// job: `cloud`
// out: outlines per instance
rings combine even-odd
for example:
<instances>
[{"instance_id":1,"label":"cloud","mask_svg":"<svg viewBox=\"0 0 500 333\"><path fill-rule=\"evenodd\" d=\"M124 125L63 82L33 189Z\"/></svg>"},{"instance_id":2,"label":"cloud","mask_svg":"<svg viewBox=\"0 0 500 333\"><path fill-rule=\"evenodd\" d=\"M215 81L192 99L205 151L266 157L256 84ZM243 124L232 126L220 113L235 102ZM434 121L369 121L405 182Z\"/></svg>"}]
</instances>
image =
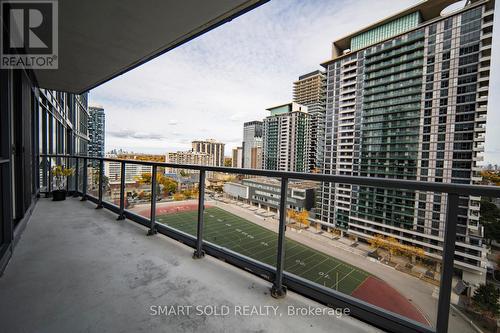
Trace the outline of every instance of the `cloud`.
<instances>
[{"instance_id":1,"label":"cloud","mask_svg":"<svg viewBox=\"0 0 500 333\"><path fill-rule=\"evenodd\" d=\"M320 63L330 59L332 41L419 2L419 0L360 0L356 1L338 0L273 0L97 88L91 91L90 98L92 103L102 104L106 111L106 149L132 147L135 151L154 152L166 152L189 148L191 139L212 138L226 142L226 155L230 154L231 148L242 143L243 122L262 119L267 116L266 108L292 100L292 84L300 75L321 68ZM500 113L494 114L490 111L487 132L500 134L500 128L490 132L491 123L500 124ZM491 150L500 148L498 136L487 135L487 148ZM126 128L137 134L123 138L113 135L120 128ZM498 98L490 93L490 110ZM153 133L153 139L146 134L142 140L141 133ZM495 68L492 68L492 93L494 79ZM493 57L493 67L497 58Z\"/></svg>"},{"instance_id":2,"label":"cloud","mask_svg":"<svg viewBox=\"0 0 500 333\"><path fill-rule=\"evenodd\" d=\"M136 132L132 130L124 129L123 130L115 131L109 131L105 134L107 134L112 137L119 138L135 139L140 140L162 140L166 138L163 135L155 133L140 132Z\"/></svg>"}]
</instances>

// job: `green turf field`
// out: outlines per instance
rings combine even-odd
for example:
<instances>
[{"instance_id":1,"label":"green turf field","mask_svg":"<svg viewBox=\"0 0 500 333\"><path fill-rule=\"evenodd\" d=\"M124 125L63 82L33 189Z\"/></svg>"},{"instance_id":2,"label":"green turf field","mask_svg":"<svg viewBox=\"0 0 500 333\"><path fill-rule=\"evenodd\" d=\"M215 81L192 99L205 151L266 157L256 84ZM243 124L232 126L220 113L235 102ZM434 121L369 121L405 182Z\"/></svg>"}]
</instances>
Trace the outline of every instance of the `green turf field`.
<instances>
[{"instance_id":1,"label":"green turf field","mask_svg":"<svg viewBox=\"0 0 500 333\"><path fill-rule=\"evenodd\" d=\"M276 233L231 213L215 207L205 209L205 221L204 240L219 245L272 266L276 266L277 238ZM366 272L337 259L287 238L285 250L285 271L292 273L325 286L338 290L350 295L370 274ZM192 235L196 235L197 219L197 210L157 216L157 221Z\"/></svg>"}]
</instances>

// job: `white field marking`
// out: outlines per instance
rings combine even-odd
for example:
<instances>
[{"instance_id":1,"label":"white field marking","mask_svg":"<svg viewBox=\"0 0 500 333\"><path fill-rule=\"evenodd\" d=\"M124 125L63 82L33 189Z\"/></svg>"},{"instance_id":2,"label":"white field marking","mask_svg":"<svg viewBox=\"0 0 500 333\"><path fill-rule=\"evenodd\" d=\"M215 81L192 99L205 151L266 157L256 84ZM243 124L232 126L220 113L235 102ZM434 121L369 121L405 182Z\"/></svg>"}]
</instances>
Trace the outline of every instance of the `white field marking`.
<instances>
[{"instance_id":1,"label":"white field marking","mask_svg":"<svg viewBox=\"0 0 500 333\"><path fill-rule=\"evenodd\" d=\"M296 262L296 263L303 266L306 266L306 263L303 261L298 259L294 261Z\"/></svg>"},{"instance_id":2,"label":"white field marking","mask_svg":"<svg viewBox=\"0 0 500 333\"><path fill-rule=\"evenodd\" d=\"M337 265L326 272L328 274L333 270L334 270L341 265L342 265L342 263L338 263Z\"/></svg>"},{"instance_id":3,"label":"white field marking","mask_svg":"<svg viewBox=\"0 0 500 333\"><path fill-rule=\"evenodd\" d=\"M240 247L239 242L240 242L242 238L237 238L239 239L235 239L227 244L226 247L228 248L235 244ZM265 230L261 231L263 232L258 232L258 233L254 235L254 237L258 237L255 235L261 235L261 234L265 235L269 233ZM248 248L248 250L252 250L254 248L261 248L261 245L259 244L258 243L256 247L254 246L250 248ZM274 237L273 235L269 235L263 238L264 239L273 239ZM221 230L218 230L213 233L216 233L220 231Z\"/></svg>"},{"instance_id":4,"label":"white field marking","mask_svg":"<svg viewBox=\"0 0 500 333\"><path fill-rule=\"evenodd\" d=\"M317 255L320 255L321 258L323 255L319 253L313 253L313 254L303 259L304 263L305 262L311 258L312 258ZM290 270L294 269L297 265L298 264L296 264L292 265L292 266L287 269ZM328 259L327 257L326 259Z\"/></svg>"},{"instance_id":5,"label":"white field marking","mask_svg":"<svg viewBox=\"0 0 500 333\"><path fill-rule=\"evenodd\" d=\"M326 258L326 259L311 266L310 268L300 274L305 274L317 266L322 264L326 261L330 259L331 258Z\"/></svg>"},{"instance_id":6,"label":"white field marking","mask_svg":"<svg viewBox=\"0 0 500 333\"><path fill-rule=\"evenodd\" d=\"M276 253L274 253L265 257L261 258L261 261L267 260L267 259L272 257L276 255ZM299 246L299 244L295 244L292 248L288 250L288 252L292 249L298 246ZM295 256L294 254L293 256L289 257L291 258ZM301 252L299 253L301 253L305 251L307 250L305 250ZM285 259L287 259L286 256Z\"/></svg>"},{"instance_id":7,"label":"white field marking","mask_svg":"<svg viewBox=\"0 0 500 333\"><path fill-rule=\"evenodd\" d=\"M348 273L342 278L338 281L336 283L338 289L338 287L339 283L343 280L353 272L356 270L352 269L350 269L352 270Z\"/></svg>"}]
</instances>

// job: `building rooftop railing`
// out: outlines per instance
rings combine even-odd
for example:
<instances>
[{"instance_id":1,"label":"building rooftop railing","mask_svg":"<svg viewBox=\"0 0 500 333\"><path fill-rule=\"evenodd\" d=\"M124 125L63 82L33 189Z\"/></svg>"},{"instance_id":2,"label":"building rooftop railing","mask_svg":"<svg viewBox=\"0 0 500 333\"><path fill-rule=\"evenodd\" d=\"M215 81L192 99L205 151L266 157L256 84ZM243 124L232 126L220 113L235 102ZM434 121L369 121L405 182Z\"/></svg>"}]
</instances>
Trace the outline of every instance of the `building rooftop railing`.
<instances>
[{"instance_id":1,"label":"building rooftop railing","mask_svg":"<svg viewBox=\"0 0 500 333\"><path fill-rule=\"evenodd\" d=\"M181 164L72 155L40 154L42 174L41 178L47 185L47 190L52 188L52 179L51 168L54 158L56 163L75 167L74 189L69 189L84 200L90 200L96 203L98 208L106 208L118 214L118 219L127 218L149 228L149 235L158 232L182 242L194 248L194 258L202 258L206 253L224 260L229 263L249 271L273 283L271 295L278 298L284 296L288 288L329 306L349 308L351 315L384 330L392 332L447 332L450 308L455 247L457 231L457 219L460 196L473 196L500 197L500 187L477 185L442 183L367 177L290 172ZM435 328L431 327L337 291L284 271L286 211L286 196L289 180L305 180L338 183L381 188L435 192L447 194L446 218L443 242L442 263L436 324ZM278 238L276 258L276 267L271 266L209 242L203 240L204 224L205 181L207 172L215 172L246 175L272 177L280 179L280 196ZM157 186L156 181L159 167L199 171L199 186L196 236L175 229L156 221ZM150 211L149 217L145 217L125 209L125 164L134 164L152 166ZM103 200L104 162L118 162L121 166L120 195L119 206ZM97 197L87 193L87 167L91 161L98 161L98 192ZM79 177L83 177L81 190ZM82 171L80 165L84 166Z\"/></svg>"}]
</instances>

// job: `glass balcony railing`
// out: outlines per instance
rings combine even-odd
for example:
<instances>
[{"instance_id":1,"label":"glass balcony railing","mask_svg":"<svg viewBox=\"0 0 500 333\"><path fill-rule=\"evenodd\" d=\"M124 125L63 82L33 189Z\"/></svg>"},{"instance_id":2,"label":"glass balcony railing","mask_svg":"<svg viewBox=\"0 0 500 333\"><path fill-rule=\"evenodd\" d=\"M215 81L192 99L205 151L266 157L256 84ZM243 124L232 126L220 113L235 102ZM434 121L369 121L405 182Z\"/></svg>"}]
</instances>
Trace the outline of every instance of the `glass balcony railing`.
<instances>
[{"instance_id":1,"label":"glass balcony railing","mask_svg":"<svg viewBox=\"0 0 500 333\"><path fill-rule=\"evenodd\" d=\"M386 331L415 332L446 332L449 318L455 258L465 258L457 264L481 270L481 247L463 247L457 223L463 211L464 198L475 196L500 197L500 189L496 187L413 181L415 165L408 160L389 164L375 157L366 157L361 169L348 163L343 175L334 175L202 166L75 156L41 155L40 162L41 187L49 195L53 187L50 165L61 164L76 169L65 187L74 194L116 213L119 219L127 218L148 228L148 234L161 233L194 248L194 259L209 254L272 282L271 295L280 298L290 289L329 306L341 306L350 310L350 314ZM420 224L421 216L428 216L429 209L436 210L437 225ZM350 237L342 237L348 227ZM394 172L407 173L400 178ZM352 174L369 175L361 178ZM331 202L337 202L334 210Z\"/></svg>"}]
</instances>

